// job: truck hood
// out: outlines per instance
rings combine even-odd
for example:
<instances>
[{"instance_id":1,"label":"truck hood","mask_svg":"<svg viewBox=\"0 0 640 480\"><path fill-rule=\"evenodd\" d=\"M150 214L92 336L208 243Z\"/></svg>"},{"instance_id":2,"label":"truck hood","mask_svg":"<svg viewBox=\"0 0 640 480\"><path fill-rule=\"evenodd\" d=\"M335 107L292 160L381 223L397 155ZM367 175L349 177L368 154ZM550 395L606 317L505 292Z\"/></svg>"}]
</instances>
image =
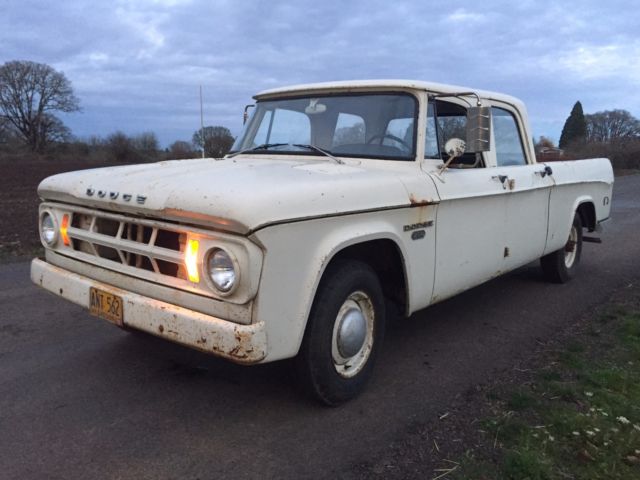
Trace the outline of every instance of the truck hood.
<instances>
[{"instance_id":1,"label":"truck hood","mask_svg":"<svg viewBox=\"0 0 640 480\"><path fill-rule=\"evenodd\" d=\"M212 227L245 235L270 224L334 215L411 205L410 196L398 174L392 170L337 164L329 160L290 160L244 157L222 160L208 159L168 161L150 164L84 170L56 175L43 180L38 188L38 195L44 199Z\"/></svg>"}]
</instances>

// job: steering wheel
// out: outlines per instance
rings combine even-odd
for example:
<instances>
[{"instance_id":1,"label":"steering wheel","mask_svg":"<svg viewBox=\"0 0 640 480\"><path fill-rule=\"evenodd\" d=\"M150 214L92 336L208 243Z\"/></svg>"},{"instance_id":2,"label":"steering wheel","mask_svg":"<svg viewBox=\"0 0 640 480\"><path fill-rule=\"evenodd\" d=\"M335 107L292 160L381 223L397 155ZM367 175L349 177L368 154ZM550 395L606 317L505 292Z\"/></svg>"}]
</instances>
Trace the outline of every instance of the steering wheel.
<instances>
[{"instance_id":1,"label":"steering wheel","mask_svg":"<svg viewBox=\"0 0 640 480\"><path fill-rule=\"evenodd\" d=\"M399 143L406 151L410 152L412 147L408 144L402 139L394 135L387 133L382 134L377 134L373 136L365 143L370 144L374 142L374 140L380 139L381 146L384 138L388 138L394 141Z\"/></svg>"}]
</instances>

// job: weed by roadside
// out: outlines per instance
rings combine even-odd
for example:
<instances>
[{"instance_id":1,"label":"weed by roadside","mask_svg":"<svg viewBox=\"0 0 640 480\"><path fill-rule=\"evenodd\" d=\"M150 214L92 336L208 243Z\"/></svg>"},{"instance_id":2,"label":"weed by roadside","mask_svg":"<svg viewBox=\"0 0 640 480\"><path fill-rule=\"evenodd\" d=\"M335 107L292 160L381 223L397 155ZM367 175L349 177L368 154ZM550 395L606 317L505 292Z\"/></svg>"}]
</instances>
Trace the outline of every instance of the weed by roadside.
<instances>
[{"instance_id":1,"label":"weed by roadside","mask_svg":"<svg viewBox=\"0 0 640 480\"><path fill-rule=\"evenodd\" d=\"M344 478L370 479L491 480L501 479L542 480L640 479L640 283L631 283L617 291L607 303L592 310L550 339L536 339L537 347L510 369L496 374L492 382L472 386L451 401L446 411L435 417L413 423L375 459L356 465Z\"/></svg>"},{"instance_id":2,"label":"weed by roadside","mask_svg":"<svg viewBox=\"0 0 640 480\"><path fill-rule=\"evenodd\" d=\"M467 451L450 478L549 479L640 479L640 307L614 305L598 317L583 336L566 345L549 359L548 363L532 374L527 382L517 387L496 388L487 395L491 414L479 422L479 430L483 438L479 448Z\"/></svg>"}]
</instances>

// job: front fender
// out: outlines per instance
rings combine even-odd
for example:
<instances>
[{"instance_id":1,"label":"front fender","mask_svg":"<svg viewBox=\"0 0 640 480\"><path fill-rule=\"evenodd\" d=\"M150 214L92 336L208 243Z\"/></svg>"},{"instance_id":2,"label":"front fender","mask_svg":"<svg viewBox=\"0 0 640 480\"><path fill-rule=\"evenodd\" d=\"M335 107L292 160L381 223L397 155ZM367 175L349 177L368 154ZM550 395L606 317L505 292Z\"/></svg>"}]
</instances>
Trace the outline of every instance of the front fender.
<instances>
[{"instance_id":1,"label":"front fender","mask_svg":"<svg viewBox=\"0 0 640 480\"><path fill-rule=\"evenodd\" d=\"M258 295L254 304L253 321L265 322L267 331L268 351L265 362L295 356L300 348L311 306L322 275L333 257L343 249L356 244L372 240L387 239L396 243L403 258L408 258L405 239L400 227L399 213L387 212L382 216L375 212L371 213L312 220L268 227L254 234L253 240L262 245L265 250L264 262ZM411 264L405 261L405 272L407 280L412 277Z\"/></svg>"}]
</instances>

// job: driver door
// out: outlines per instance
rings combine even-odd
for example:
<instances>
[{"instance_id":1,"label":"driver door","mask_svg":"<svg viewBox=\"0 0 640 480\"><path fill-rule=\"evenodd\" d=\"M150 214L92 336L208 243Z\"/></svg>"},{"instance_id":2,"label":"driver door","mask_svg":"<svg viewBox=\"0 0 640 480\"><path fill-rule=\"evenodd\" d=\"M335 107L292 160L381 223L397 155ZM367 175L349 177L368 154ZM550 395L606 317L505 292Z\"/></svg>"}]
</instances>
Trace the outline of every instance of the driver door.
<instances>
[{"instance_id":1,"label":"driver door","mask_svg":"<svg viewBox=\"0 0 640 480\"><path fill-rule=\"evenodd\" d=\"M491 151L483 153L481 160L474 168L469 168L469 163L464 161L440 174L435 171L430 172L441 199L436 218L436 261L433 302L438 301L537 259L544 251L547 230L549 197L554 181L547 175L542 175L543 166L537 165L528 150L515 111L506 106L492 108L492 128ZM430 121L438 135L435 144L443 145L450 136L463 132L461 123L466 122L466 112L443 102L436 102L444 118L435 115L436 121ZM452 129L451 125L458 125L458 130Z\"/></svg>"},{"instance_id":2,"label":"driver door","mask_svg":"<svg viewBox=\"0 0 640 480\"><path fill-rule=\"evenodd\" d=\"M438 191L440 199L435 223L436 229L436 257L434 287L432 302L437 302L481 283L500 274L505 252L505 229L507 210L506 191L494 168L486 168L488 162L485 154L472 154L480 157L469 156L439 175L435 162L423 162ZM466 127L466 109L462 100L450 101L439 100L430 104L428 113L425 152L426 159L444 158L441 152L447 140L454 137L464 139ZM476 160L478 164L472 168L465 168L473 165Z\"/></svg>"}]
</instances>

